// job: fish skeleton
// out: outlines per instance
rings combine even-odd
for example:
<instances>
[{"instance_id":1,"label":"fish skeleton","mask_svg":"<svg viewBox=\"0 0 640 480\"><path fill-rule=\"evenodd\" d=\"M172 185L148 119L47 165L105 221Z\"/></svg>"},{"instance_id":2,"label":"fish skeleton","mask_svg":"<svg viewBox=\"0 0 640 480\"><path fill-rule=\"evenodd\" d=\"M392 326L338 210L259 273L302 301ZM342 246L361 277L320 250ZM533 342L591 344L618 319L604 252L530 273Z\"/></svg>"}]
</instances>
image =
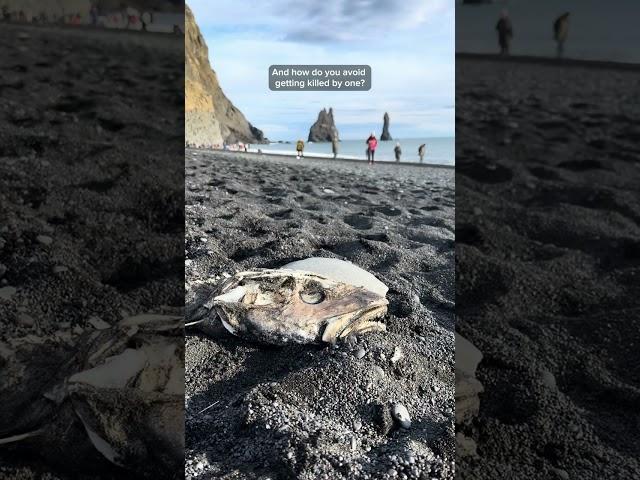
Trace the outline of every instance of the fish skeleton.
<instances>
[{"instance_id":1,"label":"fish skeleton","mask_svg":"<svg viewBox=\"0 0 640 480\"><path fill-rule=\"evenodd\" d=\"M260 269L252 271L241 272L225 280L213 294L201 301L191 316L192 323L220 321L226 330L237 336L258 342L278 345L320 343L333 343L352 334L358 334L371 331L384 331L386 327L382 322L375 321L387 312L388 301L385 296L367 289L311 272L285 269Z\"/></svg>"},{"instance_id":2,"label":"fish skeleton","mask_svg":"<svg viewBox=\"0 0 640 480\"><path fill-rule=\"evenodd\" d=\"M35 449L52 464L73 468L81 476L107 467L105 460L129 471L128 476L170 478L184 468L184 320L181 316L144 314L124 319L118 324L103 330L88 330L73 339L68 331L62 331L60 336L39 337L32 335L0 343L0 362L4 371L0 378L0 396L3 400L0 422L0 448L20 443L23 449Z\"/></svg>"}]
</instances>

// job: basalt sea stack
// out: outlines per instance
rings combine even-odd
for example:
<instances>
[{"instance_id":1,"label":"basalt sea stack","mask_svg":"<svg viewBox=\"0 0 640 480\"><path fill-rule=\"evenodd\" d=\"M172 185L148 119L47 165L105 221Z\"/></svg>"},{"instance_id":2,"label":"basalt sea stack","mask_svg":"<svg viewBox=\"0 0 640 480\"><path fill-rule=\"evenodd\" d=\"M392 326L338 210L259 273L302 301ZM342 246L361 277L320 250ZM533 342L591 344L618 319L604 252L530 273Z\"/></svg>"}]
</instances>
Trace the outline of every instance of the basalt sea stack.
<instances>
[{"instance_id":1,"label":"basalt sea stack","mask_svg":"<svg viewBox=\"0 0 640 480\"><path fill-rule=\"evenodd\" d=\"M238 109L227 98L220 87L216 74L212 69L209 62L208 48L195 21L194 16L187 5L185 11L185 27L186 31L185 42L185 141L189 144L220 145L224 143L235 143L239 142L260 143L265 141L262 131L252 126Z\"/></svg>"},{"instance_id":2,"label":"basalt sea stack","mask_svg":"<svg viewBox=\"0 0 640 480\"><path fill-rule=\"evenodd\" d=\"M385 112L383 119L383 130L380 138L382 142L383 141L389 141L393 140L393 139L389 131L389 128L390 118L387 112Z\"/></svg>"},{"instance_id":3,"label":"basalt sea stack","mask_svg":"<svg viewBox=\"0 0 640 480\"><path fill-rule=\"evenodd\" d=\"M311 126L309 134L308 141L313 142L331 142L334 136L338 139L338 131L335 125L332 108L329 108L328 113L326 109L324 109L319 113L317 121Z\"/></svg>"}]
</instances>

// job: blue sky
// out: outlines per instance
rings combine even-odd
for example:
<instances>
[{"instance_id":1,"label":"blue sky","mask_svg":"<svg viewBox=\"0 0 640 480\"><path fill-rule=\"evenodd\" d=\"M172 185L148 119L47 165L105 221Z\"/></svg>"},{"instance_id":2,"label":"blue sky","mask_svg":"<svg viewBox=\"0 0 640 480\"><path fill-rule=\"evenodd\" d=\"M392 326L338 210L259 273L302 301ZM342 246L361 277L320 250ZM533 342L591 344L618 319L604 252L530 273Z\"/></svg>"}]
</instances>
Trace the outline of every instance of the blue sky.
<instances>
[{"instance_id":1,"label":"blue sky","mask_svg":"<svg viewBox=\"0 0 640 480\"><path fill-rule=\"evenodd\" d=\"M388 111L391 118L391 134L398 138L424 138L454 135L455 69L455 3L447 0L189 0L192 9L209 47L211 64L217 73L224 92L253 125L263 130L270 140L306 139L310 127L323 107L333 107L336 123L342 139L360 139L372 131L381 132L383 112ZM372 68L372 89L367 92L271 92L268 87L268 67L274 64L369 64Z\"/></svg>"}]
</instances>

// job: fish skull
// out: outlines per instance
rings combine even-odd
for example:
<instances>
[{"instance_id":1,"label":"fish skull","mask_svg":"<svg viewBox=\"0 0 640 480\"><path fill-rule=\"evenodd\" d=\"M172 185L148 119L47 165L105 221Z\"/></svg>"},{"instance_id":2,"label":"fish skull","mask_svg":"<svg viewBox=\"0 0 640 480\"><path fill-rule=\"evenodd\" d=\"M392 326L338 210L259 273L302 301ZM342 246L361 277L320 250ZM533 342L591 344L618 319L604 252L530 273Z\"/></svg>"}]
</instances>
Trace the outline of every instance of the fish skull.
<instances>
[{"instance_id":1,"label":"fish skull","mask_svg":"<svg viewBox=\"0 0 640 480\"><path fill-rule=\"evenodd\" d=\"M265 343L282 345L292 343L302 344L327 342L332 343L351 334L385 330L385 324L373 321L386 313L388 302L385 297L363 288L336 281L313 273L283 269L275 270L266 269L238 273L224 282L212 300L211 304L225 328L235 335Z\"/></svg>"}]
</instances>

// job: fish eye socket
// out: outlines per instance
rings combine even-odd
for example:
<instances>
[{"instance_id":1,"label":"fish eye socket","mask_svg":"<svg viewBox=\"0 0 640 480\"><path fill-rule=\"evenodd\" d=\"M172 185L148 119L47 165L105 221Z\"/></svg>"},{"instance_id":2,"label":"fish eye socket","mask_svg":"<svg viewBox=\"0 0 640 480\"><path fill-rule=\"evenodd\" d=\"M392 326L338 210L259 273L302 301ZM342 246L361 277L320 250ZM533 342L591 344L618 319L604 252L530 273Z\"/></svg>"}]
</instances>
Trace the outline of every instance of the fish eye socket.
<instances>
[{"instance_id":1,"label":"fish eye socket","mask_svg":"<svg viewBox=\"0 0 640 480\"><path fill-rule=\"evenodd\" d=\"M300 292L300 297L303 302L309 304L318 304L325 300L325 296L322 290L315 289L311 290L305 290Z\"/></svg>"}]
</instances>

